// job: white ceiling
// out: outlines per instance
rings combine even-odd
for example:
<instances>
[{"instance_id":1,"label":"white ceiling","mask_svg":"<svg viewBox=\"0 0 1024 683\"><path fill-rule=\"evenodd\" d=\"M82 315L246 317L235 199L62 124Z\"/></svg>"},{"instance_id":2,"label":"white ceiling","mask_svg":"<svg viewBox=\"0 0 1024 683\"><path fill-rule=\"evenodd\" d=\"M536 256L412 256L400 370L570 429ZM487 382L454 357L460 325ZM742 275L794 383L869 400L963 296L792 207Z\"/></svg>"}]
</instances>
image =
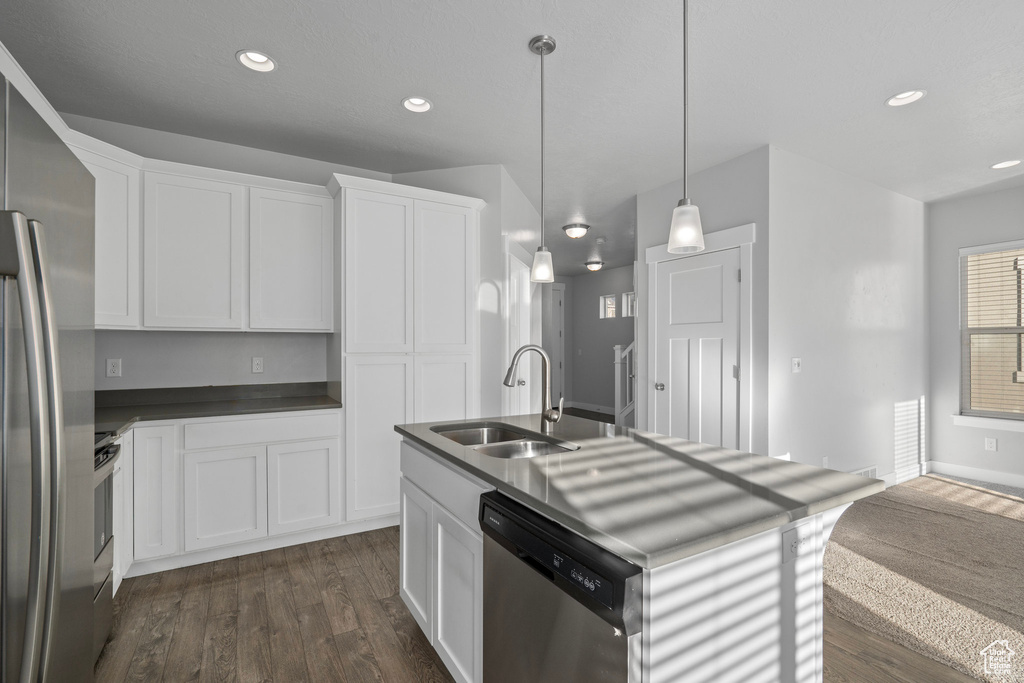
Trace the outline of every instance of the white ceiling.
<instances>
[{"instance_id":1,"label":"white ceiling","mask_svg":"<svg viewBox=\"0 0 1024 683\"><path fill-rule=\"evenodd\" d=\"M681 0L619 0L451 0L374 2L249 0L5 0L0 5L0 38L59 111L320 159L390 173L501 162L535 204L539 204L539 58L527 50L528 39L541 32L554 36L559 48L547 59L547 234L560 274L575 275L596 248L610 267L632 262L633 196L681 175ZM1019 0L693 0L691 4L691 171L700 170L770 143L927 202L1024 172L988 170L994 161L1024 157L1024 39L1024 3ZM233 58L242 47L266 51L280 64L271 74L250 73ZM887 96L917 87L929 95L916 105L896 109L883 106ZM424 116L407 113L399 103L410 94L431 98L436 108ZM590 237L569 243L559 228L577 218L594 225ZM592 240L601 234L609 240L599 249Z\"/></svg>"}]
</instances>

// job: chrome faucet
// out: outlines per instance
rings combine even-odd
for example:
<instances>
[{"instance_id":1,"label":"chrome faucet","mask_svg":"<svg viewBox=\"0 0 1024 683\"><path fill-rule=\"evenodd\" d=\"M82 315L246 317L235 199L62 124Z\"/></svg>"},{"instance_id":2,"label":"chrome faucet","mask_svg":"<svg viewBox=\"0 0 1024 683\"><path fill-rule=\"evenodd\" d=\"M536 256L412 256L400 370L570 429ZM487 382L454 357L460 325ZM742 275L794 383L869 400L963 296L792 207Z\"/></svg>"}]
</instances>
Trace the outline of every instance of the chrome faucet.
<instances>
[{"instance_id":1,"label":"chrome faucet","mask_svg":"<svg viewBox=\"0 0 1024 683\"><path fill-rule=\"evenodd\" d=\"M508 387L514 387L514 376L521 356L528 351L535 351L541 356L542 362L542 429L543 433L551 433L555 424L561 419L563 410L564 396L560 398L558 408L552 408L551 383L551 364L550 357L542 347L534 344L529 344L521 347L514 354L509 368L504 379L503 384Z\"/></svg>"}]
</instances>

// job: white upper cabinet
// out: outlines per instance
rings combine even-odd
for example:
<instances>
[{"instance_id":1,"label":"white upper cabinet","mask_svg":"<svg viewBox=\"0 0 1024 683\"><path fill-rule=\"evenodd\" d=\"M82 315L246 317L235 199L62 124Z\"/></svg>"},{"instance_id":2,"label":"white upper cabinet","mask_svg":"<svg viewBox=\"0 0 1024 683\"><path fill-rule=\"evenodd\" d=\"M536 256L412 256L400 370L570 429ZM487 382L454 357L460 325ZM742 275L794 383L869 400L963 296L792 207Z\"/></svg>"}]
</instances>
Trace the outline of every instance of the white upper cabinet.
<instances>
[{"instance_id":1,"label":"white upper cabinet","mask_svg":"<svg viewBox=\"0 0 1024 683\"><path fill-rule=\"evenodd\" d=\"M331 331L333 324L333 205L330 198L253 187L249 192L249 268L249 312L251 329L266 329Z\"/></svg>"},{"instance_id":2,"label":"white upper cabinet","mask_svg":"<svg viewBox=\"0 0 1024 683\"><path fill-rule=\"evenodd\" d=\"M239 329L243 327L243 310L246 220L245 187L236 184L183 176L146 172L144 200L144 325L150 328Z\"/></svg>"},{"instance_id":3,"label":"white upper cabinet","mask_svg":"<svg viewBox=\"0 0 1024 683\"><path fill-rule=\"evenodd\" d=\"M477 212L470 208L417 200L415 204L415 335L415 352L472 353L474 345L473 316L476 290Z\"/></svg>"},{"instance_id":4,"label":"white upper cabinet","mask_svg":"<svg viewBox=\"0 0 1024 683\"><path fill-rule=\"evenodd\" d=\"M95 178L95 323L98 328L139 328L140 260L140 169L75 146L74 152Z\"/></svg>"},{"instance_id":5,"label":"white upper cabinet","mask_svg":"<svg viewBox=\"0 0 1024 683\"><path fill-rule=\"evenodd\" d=\"M351 353L412 352L414 347L413 327L414 201L408 198L359 190L348 189L345 193L345 216L346 306L347 313L346 350Z\"/></svg>"}]
</instances>

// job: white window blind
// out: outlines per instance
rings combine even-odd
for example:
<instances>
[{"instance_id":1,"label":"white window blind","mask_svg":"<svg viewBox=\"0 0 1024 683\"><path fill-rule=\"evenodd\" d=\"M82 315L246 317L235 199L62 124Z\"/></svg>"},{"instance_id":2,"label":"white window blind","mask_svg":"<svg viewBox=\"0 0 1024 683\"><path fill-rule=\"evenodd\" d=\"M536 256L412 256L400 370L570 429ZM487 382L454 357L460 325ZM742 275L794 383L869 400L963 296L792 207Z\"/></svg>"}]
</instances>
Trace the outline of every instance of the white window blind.
<instances>
[{"instance_id":1,"label":"white window blind","mask_svg":"<svg viewBox=\"0 0 1024 683\"><path fill-rule=\"evenodd\" d=\"M993 245L986 251L974 249L961 251L960 263L962 364L961 371L961 413L967 415L1024 419L1024 302L1023 294L1024 243Z\"/></svg>"}]
</instances>

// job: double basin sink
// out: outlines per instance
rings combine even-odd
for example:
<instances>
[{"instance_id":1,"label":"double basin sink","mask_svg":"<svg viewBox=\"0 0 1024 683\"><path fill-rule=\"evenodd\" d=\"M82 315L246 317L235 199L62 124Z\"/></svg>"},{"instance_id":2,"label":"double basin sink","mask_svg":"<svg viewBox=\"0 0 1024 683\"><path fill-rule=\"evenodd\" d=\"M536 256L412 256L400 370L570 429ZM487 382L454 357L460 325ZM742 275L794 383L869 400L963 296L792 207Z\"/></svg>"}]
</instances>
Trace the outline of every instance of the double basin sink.
<instances>
[{"instance_id":1,"label":"double basin sink","mask_svg":"<svg viewBox=\"0 0 1024 683\"><path fill-rule=\"evenodd\" d=\"M578 450L580 445L524 431L509 425L497 422L481 422L452 425L441 425L430 428L436 433L464 446L469 447L482 455L501 459L528 458L536 456Z\"/></svg>"}]
</instances>

